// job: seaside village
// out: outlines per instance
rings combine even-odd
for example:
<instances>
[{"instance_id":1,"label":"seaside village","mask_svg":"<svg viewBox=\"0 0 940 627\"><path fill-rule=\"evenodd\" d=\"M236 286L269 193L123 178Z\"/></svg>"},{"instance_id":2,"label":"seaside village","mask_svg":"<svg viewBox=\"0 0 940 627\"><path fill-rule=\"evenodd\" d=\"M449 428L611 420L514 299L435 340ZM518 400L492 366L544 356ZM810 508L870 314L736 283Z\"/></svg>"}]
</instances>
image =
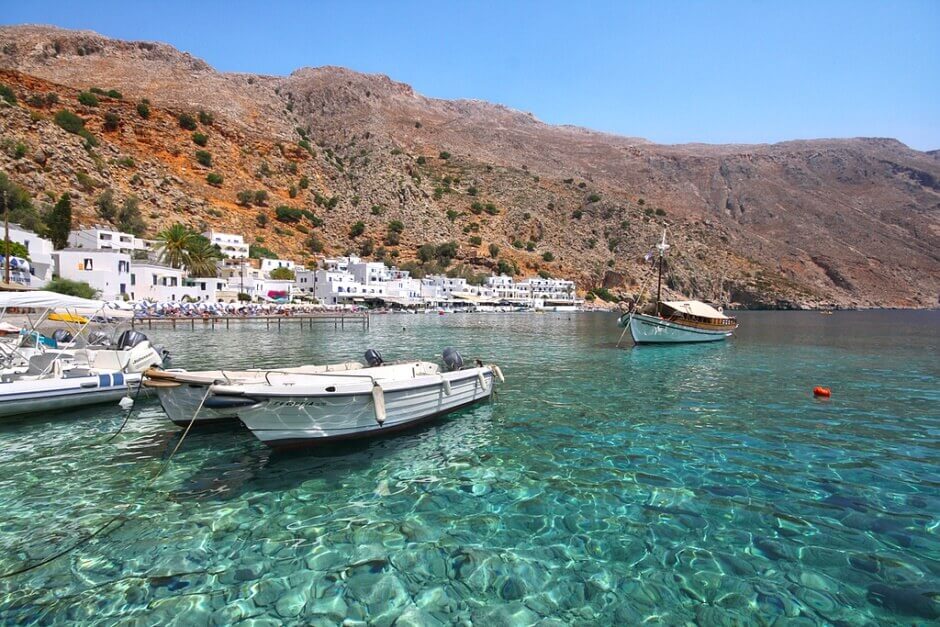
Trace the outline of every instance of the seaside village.
<instances>
[{"instance_id":1,"label":"seaside village","mask_svg":"<svg viewBox=\"0 0 940 627\"><path fill-rule=\"evenodd\" d=\"M212 310L246 302L275 304L302 303L333 309L377 309L423 311L512 311L531 310L572 311L584 306L571 280L534 277L519 281L504 275L487 277L483 285L470 285L466 279L435 275L417 279L404 270L352 256L320 259L316 267L309 268L286 259L250 258L249 246L241 235L211 231L203 233L222 253L215 277L189 277L186 271L159 262L159 243L100 226L71 231L66 249L54 250L53 243L15 224L9 224L9 240L24 245L29 258L11 258L10 282L28 289L40 289L54 277L90 284L104 301L136 303L165 310Z\"/></svg>"}]
</instances>

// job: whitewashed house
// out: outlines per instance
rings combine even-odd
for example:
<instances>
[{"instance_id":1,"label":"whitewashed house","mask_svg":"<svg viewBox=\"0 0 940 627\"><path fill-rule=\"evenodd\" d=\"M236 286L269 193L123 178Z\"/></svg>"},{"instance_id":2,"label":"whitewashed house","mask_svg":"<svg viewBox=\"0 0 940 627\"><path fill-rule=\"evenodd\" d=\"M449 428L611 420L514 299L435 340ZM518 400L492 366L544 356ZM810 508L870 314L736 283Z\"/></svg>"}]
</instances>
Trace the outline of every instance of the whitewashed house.
<instances>
[{"instance_id":1,"label":"whitewashed house","mask_svg":"<svg viewBox=\"0 0 940 627\"><path fill-rule=\"evenodd\" d=\"M129 254L112 250L96 250L77 248L69 248L53 252L55 263L55 274L61 278L88 283L93 288L100 292L100 298L107 300L116 300L130 297L131 259Z\"/></svg>"},{"instance_id":2,"label":"whitewashed house","mask_svg":"<svg viewBox=\"0 0 940 627\"><path fill-rule=\"evenodd\" d=\"M35 288L42 288L53 276L55 263L53 257L53 245L51 241L40 237L31 231L25 229L19 225L10 223L9 228L9 239L24 246L27 250L29 255L29 275L23 277L25 284Z\"/></svg>"},{"instance_id":3,"label":"whitewashed house","mask_svg":"<svg viewBox=\"0 0 940 627\"><path fill-rule=\"evenodd\" d=\"M149 251L152 243L136 237L132 234L98 226L71 231L68 240L69 247L97 250L113 250L133 256L136 251Z\"/></svg>"},{"instance_id":4,"label":"whitewashed house","mask_svg":"<svg viewBox=\"0 0 940 627\"><path fill-rule=\"evenodd\" d=\"M244 242L244 238L240 235L218 232L210 230L202 234L213 244L219 246L222 254L226 257L234 259L247 259L249 256L249 245Z\"/></svg>"},{"instance_id":5,"label":"whitewashed house","mask_svg":"<svg viewBox=\"0 0 940 627\"><path fill-rule=\"evenodd\" d=\"M269 276L272 271L279 268L285 268L294 272L295 264L293 261L281 259L271 259L265 258L261 259L260 268L261 272L266 276Z\"/></svg>"}]
</instances>

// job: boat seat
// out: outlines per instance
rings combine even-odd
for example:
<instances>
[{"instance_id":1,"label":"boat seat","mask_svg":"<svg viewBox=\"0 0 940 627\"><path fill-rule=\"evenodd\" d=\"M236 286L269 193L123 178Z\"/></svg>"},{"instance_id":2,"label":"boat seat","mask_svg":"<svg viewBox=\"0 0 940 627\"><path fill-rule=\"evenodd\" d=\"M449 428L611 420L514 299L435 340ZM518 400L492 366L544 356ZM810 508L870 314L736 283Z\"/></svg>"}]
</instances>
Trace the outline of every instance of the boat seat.
<instances>
[{"instance_id":1,"label":"boat seat","mask_svg":"<svg viewBox=\"0 0 940 627\"><path fill-rule=\"evenodd\" d=\"M48 352L36 355L29 358L27 370L25 374L28 376L36 376L45 373L49 373L53 371L53 362L56 361L57 353Z\"/></svg>"}]
</instances>

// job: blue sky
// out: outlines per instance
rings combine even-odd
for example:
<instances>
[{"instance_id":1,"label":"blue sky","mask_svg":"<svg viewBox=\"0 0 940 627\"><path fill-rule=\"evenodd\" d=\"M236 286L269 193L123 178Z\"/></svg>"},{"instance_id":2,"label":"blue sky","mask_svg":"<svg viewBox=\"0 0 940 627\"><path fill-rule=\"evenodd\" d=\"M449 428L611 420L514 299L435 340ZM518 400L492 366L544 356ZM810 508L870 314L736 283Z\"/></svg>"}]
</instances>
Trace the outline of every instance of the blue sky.
<instances>
[{"instance_id":1,"label":"blue sky","mask_svg":"<svg viewBox=\"0 0 940 627\"><path fill-rule=\"evenodd\" d=\"M720 143L771 142L797 138L868 136L895 137L917 149L940 149L940 0L865 1L667 2L644 1L520 2L241 2L177 1L57 2L0 0L0 23L47 23L69 28L88 28L112 37L164 41L204 59L220 70L283 74L302 66L335 65L388 75L434 97L484 99L528 111L547 122L575 124L664 143L699 142Z\"/></svg>"}]
</instances>

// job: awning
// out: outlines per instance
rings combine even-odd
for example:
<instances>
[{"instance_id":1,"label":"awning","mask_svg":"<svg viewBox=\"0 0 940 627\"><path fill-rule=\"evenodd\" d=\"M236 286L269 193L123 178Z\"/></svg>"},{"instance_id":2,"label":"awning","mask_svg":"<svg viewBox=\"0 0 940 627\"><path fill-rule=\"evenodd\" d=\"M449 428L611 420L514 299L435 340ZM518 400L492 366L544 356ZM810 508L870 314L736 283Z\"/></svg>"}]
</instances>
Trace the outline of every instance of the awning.
<instances>
[{"instance_id":1,"label":"awning","mask_svg":"<svg viewBox=\"0 0 940 627\"><path fill-rule=\"evenodd\" d=\"M13 308L24 308L47 309L61 308L74 309L78 308L100 310L106 304L102 301L80 298L47 291L28 291L26 292L0 292L0 309Z\"/></svg>"},{"instance_id":2,"label":"awning","mask_svg":"<svg viewBox=\"0 0 940 627\"><path fill-rule=\"evenodd\" d=\"M728 319L723 313L708 305L699 301L663 301L663 304L677 311L684 313L705 318L722 319Z\"/></svg>"}]
</instances>

